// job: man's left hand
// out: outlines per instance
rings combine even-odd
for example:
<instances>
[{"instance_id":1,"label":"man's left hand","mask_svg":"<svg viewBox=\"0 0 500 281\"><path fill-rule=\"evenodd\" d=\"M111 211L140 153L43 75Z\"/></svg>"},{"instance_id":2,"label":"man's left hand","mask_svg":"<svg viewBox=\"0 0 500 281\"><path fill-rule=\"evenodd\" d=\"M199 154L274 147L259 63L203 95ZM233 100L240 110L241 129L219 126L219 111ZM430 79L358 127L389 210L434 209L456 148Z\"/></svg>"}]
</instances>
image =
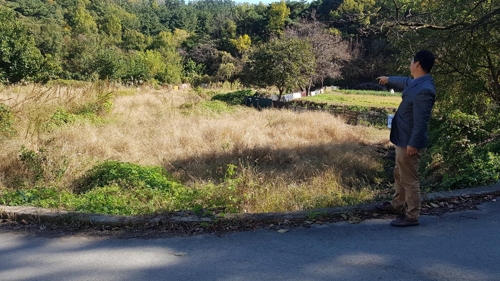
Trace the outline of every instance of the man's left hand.
<instances>
[{"instance_id":1,"label":"man's left hand","mask_svg":"<svg viewBox=\"0 0 500 281\"><path fill-rule=\"evenodd\" d=\"M407 147L407 154L410 156L412 156L418 153L418 149L409 145Z\"/></svg>"}]
</instances>

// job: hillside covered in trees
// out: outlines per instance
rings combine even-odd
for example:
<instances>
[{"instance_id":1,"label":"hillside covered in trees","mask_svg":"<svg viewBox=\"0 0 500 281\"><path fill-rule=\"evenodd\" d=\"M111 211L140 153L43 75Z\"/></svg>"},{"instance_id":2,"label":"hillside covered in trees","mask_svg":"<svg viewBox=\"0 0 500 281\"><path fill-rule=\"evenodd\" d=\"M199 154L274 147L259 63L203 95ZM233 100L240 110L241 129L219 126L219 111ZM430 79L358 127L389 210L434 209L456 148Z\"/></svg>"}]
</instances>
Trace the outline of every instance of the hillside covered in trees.
<instances>
[{"instance_id":1,"label":"hillside covered in trees","mask_svg":"<svg viewBox=\"0 0 500 281\"><path fill-rule=\"evenodd\" d=\"M357 22L348 22L336 16L353 8L362 13L368 3L352 4L337 1L308 3L303 1L276 2L269 5L238 4L228 0L179 1L173 0L162 2L153 1L75 0L48 1L32 0L1 1L0 6L1 53L0 62L0 81L14 83L22 80L27 81L44 82L55 79L90 80L105 79L124 82L185 83L194 84L237 80L254 85L273 85L286 83L287 88L307 87L316 84L322 84L328 79L338 79L343 76L354 83L373 78L382 69L376 60L394 52L383 48L387 42L384 34L364 34ZM265 53L272 57L276 56L284 46L294 46L293 52L286 54L286 60L293 65L302 65L297 69L290 69L283 65L283 57L269 65L258 56ZM269 77L266 73L251 71L264 68L287 69L290 77L273 78L283 81L263 81L261 77ZM356 66L344 68L349 60ZM287 84L291 81L299 81L301 85ZM302 66L303 61L310 63Z\"/></svg>"},{"instance_id":2,"label":"hillside covered in trees","mask_svg":"<svg viewBox=\"0 0 500 281\"><path fill-rule=\"evenodd\" d=\"M438 90L438 102L431 126L432 145L427 165L428 177L438 177L445 187L492 183L499 180L500 164L499 118L500 90L500 2L488 0L381 0L329 0L276 2L269 5L237 3L229 0L176 1L134 0L0 0L0 82L15 83L22 81L45 82L58 79L91 81L104 80L126 83L176 84L189 83L195 86L202 83L235 82L250 86L274 86L281 92L333 84L348 87L374 81L378 75L408 75L409 60L417 50L425 48L433 51L438 58L433 72Z\"/></svg>"}]
</instances>

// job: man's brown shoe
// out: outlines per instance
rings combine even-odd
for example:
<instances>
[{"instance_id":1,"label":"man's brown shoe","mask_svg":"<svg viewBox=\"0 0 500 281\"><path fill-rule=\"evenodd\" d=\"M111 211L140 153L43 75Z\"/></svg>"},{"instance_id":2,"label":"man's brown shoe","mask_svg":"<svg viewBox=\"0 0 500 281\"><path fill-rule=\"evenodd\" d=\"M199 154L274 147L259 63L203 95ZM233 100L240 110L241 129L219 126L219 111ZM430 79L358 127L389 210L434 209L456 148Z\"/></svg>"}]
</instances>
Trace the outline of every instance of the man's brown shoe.
<instances>
[{"instance_id":1,"label":"man's brown shoe","mask_svg":"<svg viewBox=\"0 0 500 281\"><path fill-rule=\"evenodd\" d=\"M401 215L400 217L395 220L391 221L390 225L397 227L402 227L415 226L419 225L419 221L418 220L414 220L408 219L405 215Z\"/></svg>"},{"instance_id":2,"label":"man's brown shoe","mask_svg":"<svg viewBox=\"0 0 500 281\"><path fill-rule=\"evenodd\" d=\"M401 211L396 209L392 206L391 202L384 202L380 204L377 204L376 207L377 209L391 213L397 214L401 214L403 212Z\"/></svg>"}]
</instances>

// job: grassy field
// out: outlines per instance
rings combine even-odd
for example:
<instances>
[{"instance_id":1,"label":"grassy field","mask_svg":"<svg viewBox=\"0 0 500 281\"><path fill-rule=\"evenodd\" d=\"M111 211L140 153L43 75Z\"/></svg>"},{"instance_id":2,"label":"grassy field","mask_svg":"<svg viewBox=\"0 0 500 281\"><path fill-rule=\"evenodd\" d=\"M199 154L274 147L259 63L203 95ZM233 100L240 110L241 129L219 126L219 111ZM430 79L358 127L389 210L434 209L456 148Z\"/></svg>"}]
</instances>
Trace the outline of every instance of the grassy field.
<instances>
[{"instance_id":1,"label":"grassy field","mask_svg":"<svg viewBox=\"0 0 500 281\"><path fill-rule=\"evenodd\" d=\"M173 90L143 86L139 88L126 88L105 84L88 84L76 86L57 86L45 87L37 85L2 87L0 91L0 127L1 160L0 165L0 204L41 206L50 208L112 214L146 214L188 209L203 212L262 212L299 210L352 204L374 200L382 187L386 185L384 166L381 155L376 152L376 148L388 147L388 131L369 127L347 126L343 121L327 113L315 112L296 113L284 110L258 110L241 106L229 106L223 102L209 100L216 92L197 90Z\"/></svg>"},{"instance_id":2,"label":"grassy field","mask_svg":"<svg viewBox=\"0 0 500 281\"><path fill-rule=\"evenodd\" d=\"M401 94L400 92L396 92L392 93L388 91L384 91L364 90L355 90L343 89L341 90L336 90L335 92L347 94L366 95L385 96L401 96Z\"/></svg>"},{"instance_id":3,"label":"grassy field","mask_svg":"<svg viewBox=\"0 0 500 281\"><path fill-rule=\"evenodd\" d=\"M333 91L327 90L324 94L308 97L302 99L322 103L329 103L341 105L348 105L370 107L397 108L401 100L401 95L397 93L393 94L386 92L366 91L368 92L350 90L340 91Z\"/></svg>"}]
</instances>

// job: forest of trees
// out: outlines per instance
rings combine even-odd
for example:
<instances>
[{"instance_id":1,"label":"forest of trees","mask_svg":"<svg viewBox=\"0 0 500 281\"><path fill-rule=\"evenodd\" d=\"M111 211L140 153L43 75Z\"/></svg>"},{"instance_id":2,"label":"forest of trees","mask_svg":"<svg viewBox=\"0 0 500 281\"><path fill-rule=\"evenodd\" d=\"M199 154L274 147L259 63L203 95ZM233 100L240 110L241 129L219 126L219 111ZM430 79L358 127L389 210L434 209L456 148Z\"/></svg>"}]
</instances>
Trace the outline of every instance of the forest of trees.
<instances>
[{"instance_id":1,"label":"forest of trees","mask_svg":"<svg viewBox=\"0 0 500 281\"><path fill-rule=\"evenodd\" d=\"M238 4L228 0L210 0L185 2L176 0L158 1L78 0L45 1L37 0L25 0L5 1L0 2L0 30L1 34L0 65L0 81L10 83L25 81L45 82L56 79L64 79L92 81L99 79L124 82L183 83L195 84L239 80L251 85L275 85L274 81L262 81L249 70L261 69L266 62L259 61L255 51L274 50L268 46L292 36L299 38L288 43L311 49L316 59L306 58L311 65L300 71L290 74L293 82L297 75L304 84L298 85L287 84L286 88L310 88L313 83L322 84L326 79L341 78L340 68L352 57L351 52L361 47L357 34L344 33L327 22L331 16L321 15L318 11L328 14L322 3L290 2L278 2L267 5ZM288 57L294 66L305 60L301 53L291 52ZM275 53L270 56L281 53L278 48Z\"/></svg>"},{"instance_id":2,"label":"forest of trees","mask_svg":"<svg viewBox=\"0 0 500 281\"><path fill-rule=\"evenodd\" d=\"M269 5L238 3L228 0L202 0L185 2L181 0L0 0L0 82L15 83L22 81L45 82L57 79L93 81L103 79L125 83L147 82L160 84L233 82L237 81L249 86L276 86L280 92L332 84L349 87L368 82L373 83L378 75L408 75L409 60L418 49L429 49L437 55L437 62L433 72L438 90L438 102L431 126L432 147L427 166L428 176L440 177L445 186L498 182L500 170L500 32L500 0L350 0L278 1Z\"/></svg>"}]
</instances>

